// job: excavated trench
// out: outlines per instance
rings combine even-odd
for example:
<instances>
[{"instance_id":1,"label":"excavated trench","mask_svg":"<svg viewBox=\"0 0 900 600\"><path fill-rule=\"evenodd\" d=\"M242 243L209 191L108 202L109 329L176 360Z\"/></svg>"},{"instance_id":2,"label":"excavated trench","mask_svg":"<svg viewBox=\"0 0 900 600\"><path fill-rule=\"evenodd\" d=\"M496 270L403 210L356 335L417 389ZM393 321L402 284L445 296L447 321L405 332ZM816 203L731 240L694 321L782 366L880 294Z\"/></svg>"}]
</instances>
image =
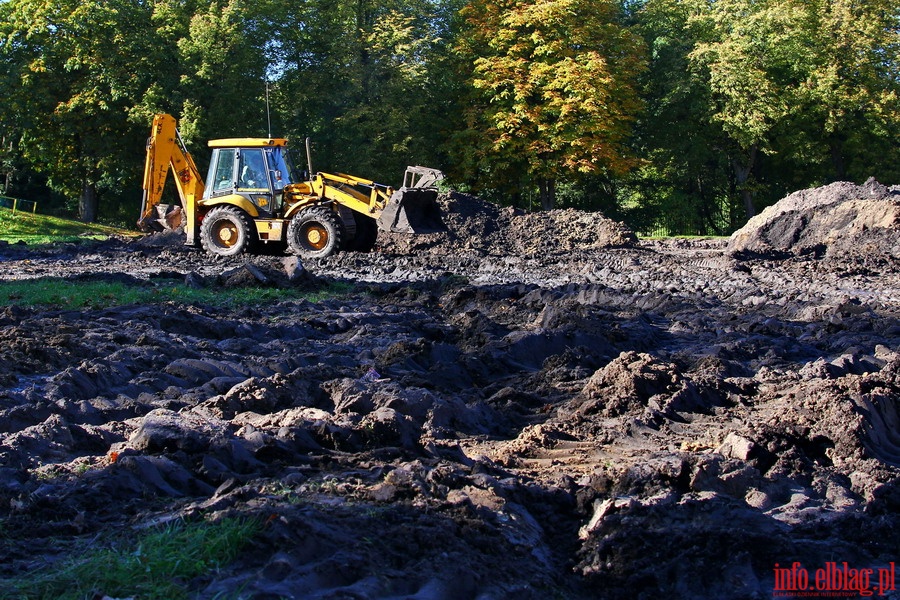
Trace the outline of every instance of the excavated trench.
<instances>
[{"instance_id":1,"label":"excavated trench","mask_svg":"<svg viewBox=\"0 0 900 600\"><path fill-rule=\"evenodd\" d=\"M640 240L617 222L576 211L521 215L460 194L442 195L446 232L418 237L380 235L375 253L344 253L298 267L276 253L232 260L211 259L171 234L49 248L0 247L4 280L46 277L119 280L146 286L171 285L172 277L208 287L293 286L312 290L337 279L348 283L348 293L319 302L289 300L232 311L171 303L82 310L3 309L0 320L0 578L54 563L71 543L178 518L255 515L268 524L237 562L189 583L200 598L241 591L246 598L762 598L779 591L776 566L799 562L812 573L832 561L877 571L897 560L896 528L900 525L900 276L897 190L870 181L864 185L835 184L788 197L728 240Z\"/></svg>"}]
</instances>

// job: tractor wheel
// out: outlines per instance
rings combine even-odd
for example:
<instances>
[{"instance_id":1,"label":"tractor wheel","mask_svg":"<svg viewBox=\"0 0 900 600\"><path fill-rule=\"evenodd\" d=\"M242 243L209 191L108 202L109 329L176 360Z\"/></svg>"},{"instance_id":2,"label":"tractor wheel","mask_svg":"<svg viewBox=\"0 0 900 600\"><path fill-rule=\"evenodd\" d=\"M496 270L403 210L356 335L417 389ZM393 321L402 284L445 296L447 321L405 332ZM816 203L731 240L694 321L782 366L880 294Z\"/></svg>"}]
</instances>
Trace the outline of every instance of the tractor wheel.
<instances>
[{"instance_id":1,"label":"tractor wheel","mask_svg":"<svg viewBox=\"0 0 900 600\"><path fill-rule=\"evenodd\" d=\"M303 258L324 258L336 252L341 246L344 235L343 227L339 217L333 210L324 206L319 206L300 211L293 217L288 226L287 233L287 243L291 252Z\"/></svg>"},{"instance_id":2,"label":"tractor wheel","mask_svg":"<svg viewBox=\"0 0 900 600\"><path fill-rule=\"evenodd\" d=\"M203 219L200 229L200 236L202 245L209 253L219 256L229 257L238 255L249 249L253 225L248 215L239 209L229 206L219 206L211 210Z\"/></svg>"}]
</instances>

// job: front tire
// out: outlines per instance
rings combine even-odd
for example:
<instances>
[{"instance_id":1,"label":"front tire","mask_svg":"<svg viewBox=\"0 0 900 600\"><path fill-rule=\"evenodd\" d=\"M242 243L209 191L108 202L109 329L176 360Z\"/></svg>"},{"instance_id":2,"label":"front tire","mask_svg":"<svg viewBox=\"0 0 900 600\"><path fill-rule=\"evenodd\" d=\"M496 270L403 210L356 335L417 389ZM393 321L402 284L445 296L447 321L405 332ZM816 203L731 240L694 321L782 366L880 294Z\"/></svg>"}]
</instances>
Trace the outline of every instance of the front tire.
<instances>
[{"instance_id":1,"label":"front tire","mask_svg":"<svg viewBox=\"0 0 900 600\"><path fill-rule=\"evenodd\" d=\"M344 237L343 227L338 215L328 207L320 206L305 209L296 214L290 222L287 231L287 243L291 252L303 258L323 258L331 255L340 248Z\"/></svg>"},{"instance_id":2,"label":"front tire","mask_svg":"<svg viewBox=\"0 0 900 600\"><path fill-rule=\"evenodd\" d=\"M201 224L200 231L201 242L206 251L216 256L230 257L238 255L244 252L250 247L252 224L248 215L239 209L228 206L221 206L212 209L204 218Z\"/></svg>"}]
</instances>

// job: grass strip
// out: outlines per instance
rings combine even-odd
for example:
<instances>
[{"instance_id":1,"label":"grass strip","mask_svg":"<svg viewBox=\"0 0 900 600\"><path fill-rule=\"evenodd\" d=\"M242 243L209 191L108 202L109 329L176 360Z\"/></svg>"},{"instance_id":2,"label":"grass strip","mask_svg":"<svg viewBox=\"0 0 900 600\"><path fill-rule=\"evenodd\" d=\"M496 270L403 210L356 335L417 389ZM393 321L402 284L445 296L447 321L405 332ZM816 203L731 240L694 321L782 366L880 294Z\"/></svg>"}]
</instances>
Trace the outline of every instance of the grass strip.
<instances>
[{"instance_id":1,"label":"grass strip","mask_svg":"<svg viewBox=\"0 0 900 600\"><path fill-rule=\"evenodd\" d=\"M305 299L315 302L347 293L352 287L350 283L333 282L316 291L282 288L248 287L225 289L215 287L205 288L189 287L179 280L158 280L151 285L136 285L113 281L74 281L58 278L41 278L29 280L0 281L0 307L11 306L71 309L96 309L118 306L172 302L195 305L199 304L223 308L232 308L264 304L293 299Z\"/></svg>"},{"instance_id":2,"label":"grass strip","mask_svg":"<svg viewBox=\"0 0 900 600\"><path fill-rule=\"evenodd\" d=\"M0 241L5 241L11 243L24 242L30 245L34 245L68 241L76 241L86 239L103 239L112 235L120 235L131 236L136 235L134 231L130 231L115 227L78 221L45 215L28 213L19 211L15 212L7 208L0 207Z\"/></svg>"},{"instance_id":3,"label":"grass strip","mask_svg":"<svg viewBox=\"0 0 900 600\"><path fill-rule=\"evenodd\" d=\"M237 558L243 548L262 528L257 520L223 519L213 522L207 521L191 522L175 521L146 533L136 540L117 540L101 548L87 548L80 552L74 551L70 557L57 564L8 580L0 580L0 599L45 600L78 600L106 595L115 598L139 598L143 600L180 600L190 597L190 580L213 573Z\"/></svg>"}]
</instances>

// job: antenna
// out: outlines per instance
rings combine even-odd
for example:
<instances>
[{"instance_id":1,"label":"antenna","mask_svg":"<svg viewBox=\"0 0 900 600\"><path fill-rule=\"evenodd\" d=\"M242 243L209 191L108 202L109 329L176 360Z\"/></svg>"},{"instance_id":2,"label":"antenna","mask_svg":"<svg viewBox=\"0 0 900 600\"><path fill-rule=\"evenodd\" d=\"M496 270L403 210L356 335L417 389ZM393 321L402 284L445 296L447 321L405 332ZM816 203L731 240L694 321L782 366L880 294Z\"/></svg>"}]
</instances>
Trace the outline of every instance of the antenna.
<instances>
[{"instance_id":1,"label":"antenna","mask_svg":"<svg viewBox=\"0 0 900 600\"><path fill-rule=\"evenodd\" d=\"M271 138L272 137L271 128L271 122L269 102L269 85L268 74L266 70L265 77L265 91L267 120L268 130L268 137Z\"/></svg>"}]
</instances>

